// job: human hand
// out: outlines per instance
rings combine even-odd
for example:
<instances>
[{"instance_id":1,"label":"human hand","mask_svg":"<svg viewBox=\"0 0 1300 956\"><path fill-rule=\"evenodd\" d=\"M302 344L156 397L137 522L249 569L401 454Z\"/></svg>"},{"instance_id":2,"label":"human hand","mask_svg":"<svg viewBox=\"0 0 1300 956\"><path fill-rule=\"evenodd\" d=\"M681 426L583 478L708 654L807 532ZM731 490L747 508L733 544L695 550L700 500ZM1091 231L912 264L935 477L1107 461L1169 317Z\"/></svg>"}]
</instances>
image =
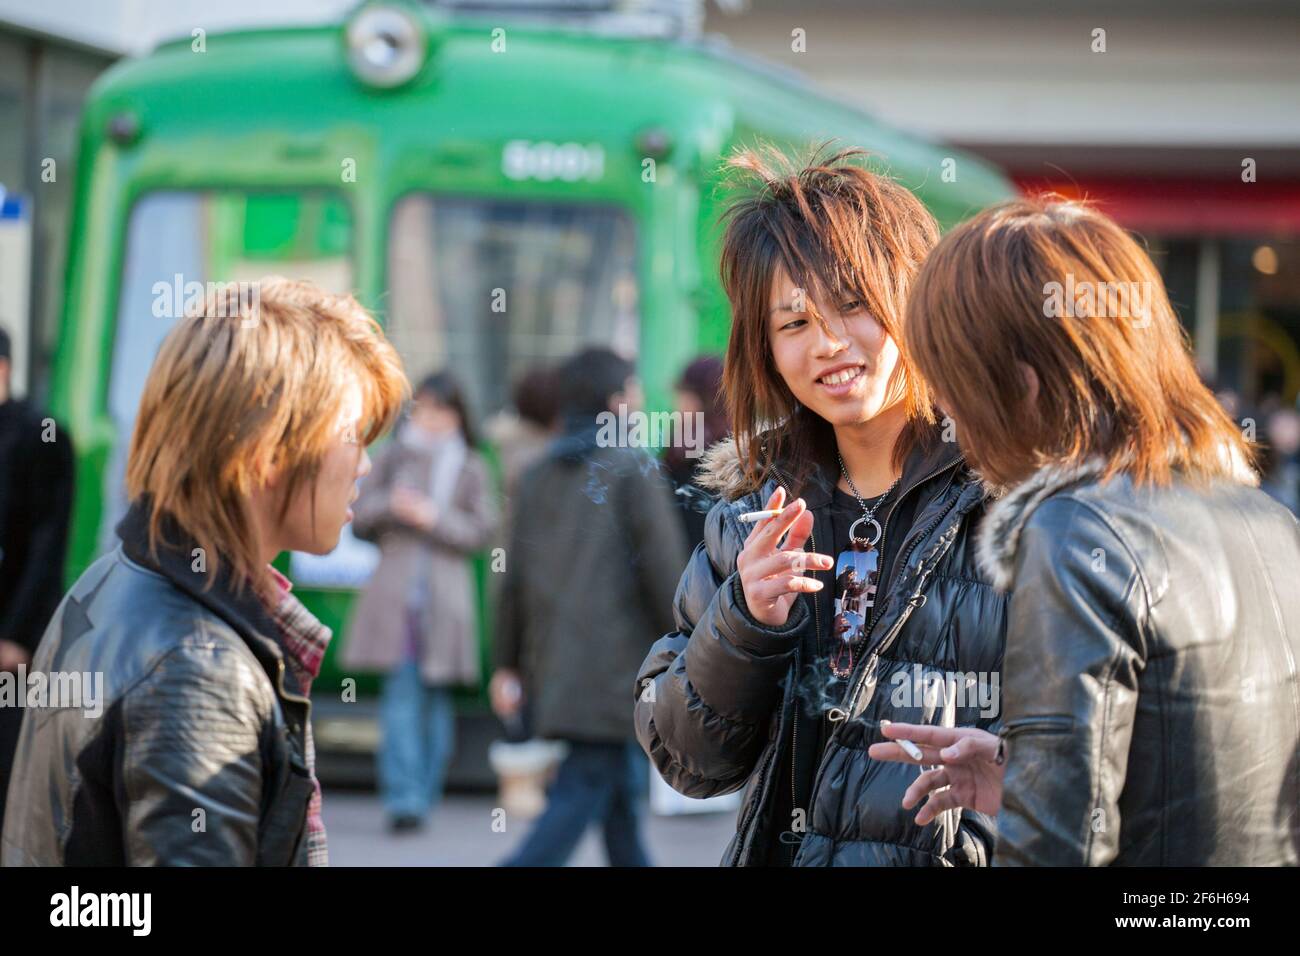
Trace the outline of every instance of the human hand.
<instances>
[{"instance_id":1,"label":"human hand","mask_svg":"<svg viewBox=\"0 0 1300 956\"><path fill-rule=\"evenodd\" d=\"M0 639L0 671L16 671L20 665L30 664L31 656L24 646L12 641Z\"/></svg>"},{"instance_id":2,"label":"human hand","mask_svg":"<svg viewBox=\"0 0 1300 956\"><path fill-rule=\"evenodd\" d=\"M421 530L430 530L435 526L438 515L438 509L431 498L409 488L399 485L393 489L390 499L390 508L397 519L403 523Z\"/></svg>"},{"instance_id":3,"label":"human hand","mask_svg":"<svg viewBox=\"0 0 1300 956\"><path fill-rule=\"evenodd\" d=\"M489 699L493 711L501 720L506 720L518 713L522 705L523 697L522 685L516 671L509 669L499 669L494 672L489 685Z\"/></svg>"},{"instance_id":4,"label":"human hand","mask_svg":"<svg viewBox=\"0 0 1300 956\"><path fill-rule=\"evenodd\" d=\"M882 734L891 740L908 739L921 750L921 760L914 759L897 743L877 743L870 746L867 754L874 759L932 766L914 781L905 793L901 805L906 809L913 807L928 793L929 798L915 818L917 825L926 825L945 810L961 807L996 815L1001 805L1004 765L997 762L998 736L978 728L954 728L880 721Z\"/></svg>"},{"instance_id":5,"label":"human hand","mask_svg":"<svg viewBox=\"0 0 1300 956\"><path fill-rule=\"evenodd\" d=\"M785 625L797 594L815 592L823 588L823 582L802 575L805 570L829 570L835 565L832 557L803 551L803 545L812 532L813 516L801 498L784 507L785 489L778 487L766 504L765 510L782 510L780 515L757 522L737 558L736 564L749 613L758 622L772 628ZM778 550L778 543L788 530L789 534L784 550Z\"/></svg>"}]
</instances>

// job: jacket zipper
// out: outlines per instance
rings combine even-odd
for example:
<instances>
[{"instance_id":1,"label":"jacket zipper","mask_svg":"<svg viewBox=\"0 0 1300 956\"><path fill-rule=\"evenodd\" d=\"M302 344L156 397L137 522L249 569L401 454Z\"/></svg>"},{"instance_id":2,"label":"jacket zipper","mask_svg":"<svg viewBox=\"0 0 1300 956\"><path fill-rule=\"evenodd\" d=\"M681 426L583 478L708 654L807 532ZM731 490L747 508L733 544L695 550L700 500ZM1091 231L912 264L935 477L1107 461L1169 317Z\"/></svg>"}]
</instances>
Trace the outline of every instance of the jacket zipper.
<instances>
[{"instance_id":1,"label":"jacket zipper","mask_svg":"<svg viewBox=\"0 0 1300 956\"><path fill-rule=\"evenodd\" d=\"M791 720L792 738L790 783L792 812L799 809L797 805L797 787L796 782L798 705L797 694L793 700L795 711ZM820 620L817 595L813 593L811 600L814 609L816 646L820 649ZM772 469L784 487L790 488L790 484L779 469L773 464ZM818 552L815 536L815 516L814 526L810 533L813 554ZM798 670L800 663L797 659L794 679L797 685L799 678ZM795 851L792 843L790 859L792 865Z\"/></svg>"},{"instance_id":2,"label":"jacket zipper","mask_svg":"<svg viewBox=\"0 0 1300 956\"><path fill-rule=\"evenodd\" d=\"M890 647L915 608L924 604L925 596L922 592L931 572L928 568L922 575L912 595L908 600L908 606L896 624L864 660L864 664L877 657ZM844 721L851 713L852 702L856 697L870 670L867 666L860 665L862 669L861 675L853 682L849 693L840 706L832 710L830 719L834 722ZM897 573L903 573L911 556L919 545L944 519L946 511L932 521L915 537L910 546L898 559L894 567ZM889 520L904 496L953 465L949 463L911 485L890 510ZM877 612L868 629L868 638L864 646L870 647L870 635L879 619ZM837 709L840 717L835 716Z\"/></svg>"},{"instance_id":3,"label":"jacket zipper","mask_svg":"<svg viewBox=\"0 0 1300 956\"><path fill-rule=\"evenodd\" d=\"M767 774L775 758L778 740L769 749L754 790L754 797L744 819L739 827L736 848L731 861L732 866L738 865L741 856L744 852L748 836L748 830L762 802L763 790Z\"/></svg>"},{"instance_id":4,"label":"jacket zipper","mask_svg":"<svg viewBox=\"0 0 1300 956\"><path fill-rule=\"evenodd\" d=\"M1005 739L1024 732L1069 733L1074 725L1074 719L1067 715L1046 715L1041 716L1022 718L1009 722L1001 728L998 735Z\"/></svg>"}]
</instances>

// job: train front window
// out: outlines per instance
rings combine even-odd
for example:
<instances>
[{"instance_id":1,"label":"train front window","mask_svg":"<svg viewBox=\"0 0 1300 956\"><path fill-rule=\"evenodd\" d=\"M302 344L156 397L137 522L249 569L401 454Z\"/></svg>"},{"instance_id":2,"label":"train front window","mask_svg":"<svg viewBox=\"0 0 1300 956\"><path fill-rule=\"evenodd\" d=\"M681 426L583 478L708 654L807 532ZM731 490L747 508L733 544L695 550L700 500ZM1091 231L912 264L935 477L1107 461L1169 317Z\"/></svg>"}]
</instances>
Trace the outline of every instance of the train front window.
<instances>
[{"instance_id":1,"label":"train front window","mask_svg":"<svg viewBox=\"0 0 1300 956\"><path fill-rule=\"evenodd\" d=\"M108 403L117 438L106 476L104 519L100 536L101 546L113 546L113 529L126 507L123 483L126 455L143 386L159 346L194 293L215 281L254 281L273 274L313 281L331 291L350 292L354 284L351 256L353 229L351 211L343 199L326 193L216 191L160 191L147 194L134 205L129 222L110 371Z\"/></svg>"},{"instance_id":2,"label":"train front window","mask_svg":"<svg viewBox=\"0 0 1300 956\"><path fill-rule=\"evenodd\" d=\"M491 415L509 403L510 382L534 363L552 363L585 346L601 344L632 358L636 354L639 331L635 231L631 217L618 208L564 203L507 201L410 194L396 204L390 228L388 330L414 380L433 369L450 368L459 375L479 415Z\"/></svg>"}]
</instances>

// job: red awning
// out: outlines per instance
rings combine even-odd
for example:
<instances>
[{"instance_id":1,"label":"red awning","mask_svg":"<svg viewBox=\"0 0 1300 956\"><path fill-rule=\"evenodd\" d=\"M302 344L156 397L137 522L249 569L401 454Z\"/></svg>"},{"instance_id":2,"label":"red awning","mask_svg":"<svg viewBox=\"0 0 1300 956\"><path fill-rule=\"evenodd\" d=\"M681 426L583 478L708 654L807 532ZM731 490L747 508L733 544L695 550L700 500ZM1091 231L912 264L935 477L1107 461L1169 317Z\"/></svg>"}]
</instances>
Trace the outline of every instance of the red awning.
<instances>
[{"instance_id":1,"label":"red awning","mask_svg":"<svg viewBox=\"0 0 1300 956\"><path fill-rule=\"evenodd\" d=\"M1276 237L1300 235L1300 181L1290 179L1279 182L1259 181L1252 183L1229 179L1091 177L1064 182L1032 177L1016 177L1017 185L1025 192L1055 191L1070 198L1087 198L1128 228L1171 235L1240 235Z\"/></svg>"}]
</instances>

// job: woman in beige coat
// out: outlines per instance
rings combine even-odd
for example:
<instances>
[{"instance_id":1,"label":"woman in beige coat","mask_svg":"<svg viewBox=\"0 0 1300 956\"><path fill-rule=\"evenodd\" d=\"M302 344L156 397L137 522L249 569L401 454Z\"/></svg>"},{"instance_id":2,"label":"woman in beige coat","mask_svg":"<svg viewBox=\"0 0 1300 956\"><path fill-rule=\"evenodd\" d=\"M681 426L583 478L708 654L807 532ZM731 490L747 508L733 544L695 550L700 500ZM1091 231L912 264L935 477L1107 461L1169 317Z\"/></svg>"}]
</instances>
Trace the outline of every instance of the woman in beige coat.
<instances>
[{"instance_id":1,"label":"woman in beige coat","mask_svg":"<svg viewBox=\"0 0 1300 956\"><path fill-rule=\"evenodd\" d=\"M392 830L418 829L441 794L445 772L455 744L453 687L479 683L477 594L467 558L489 545L499 512L484 459L477 451L461 388L448 371L426 378L417 389L410 416L394 440L381 450L354 506L354 533L379 545L381 560L359 600L342 657L345 668L386 672L380 704L381 742L378 763L380 789Z\"/></svg>"}]
</instances>

